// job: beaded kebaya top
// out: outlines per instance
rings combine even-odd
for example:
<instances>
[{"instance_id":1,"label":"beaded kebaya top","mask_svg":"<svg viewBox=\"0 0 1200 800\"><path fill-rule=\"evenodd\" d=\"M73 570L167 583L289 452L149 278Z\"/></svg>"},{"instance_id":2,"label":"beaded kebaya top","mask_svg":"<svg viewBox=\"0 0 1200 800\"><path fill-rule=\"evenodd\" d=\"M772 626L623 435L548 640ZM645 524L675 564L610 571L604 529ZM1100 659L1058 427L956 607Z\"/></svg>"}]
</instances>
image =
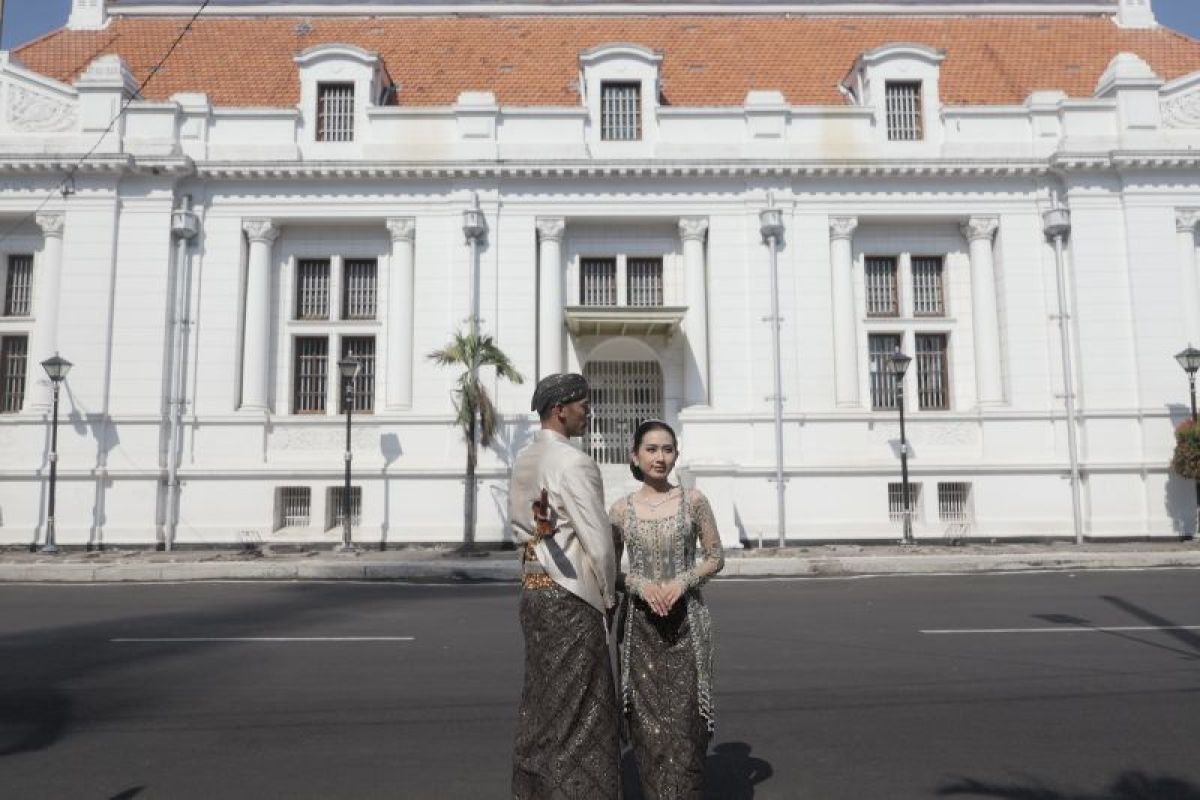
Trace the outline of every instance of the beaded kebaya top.
<instances>
[{"instance_id":1,"label":"beaded kebaya top","mask_svg":"<svg viewBox=\"0 0 1200 800\"><path fill-rule=\"evenodd\" d=\"M623 547L628 549L629 568L625 580L627 590L640 597L645 585L679 579L686 588L679 602L685 603L696 652L698 683L697 688L701 712L711 731L714 721L712 697L713 653L710 616L699 591L700 586L724 567L724 555L714 516L707 499L698 490L688 490L680 500L666 503L660 513L648 518L640 516L630 495L614 503L609 513L613 529L618 561ZM628 708L629 653L626 647L621 656L624 700ZM699 542L701 559L697 563L697 544Z\"/></svg>"}]
</instances>

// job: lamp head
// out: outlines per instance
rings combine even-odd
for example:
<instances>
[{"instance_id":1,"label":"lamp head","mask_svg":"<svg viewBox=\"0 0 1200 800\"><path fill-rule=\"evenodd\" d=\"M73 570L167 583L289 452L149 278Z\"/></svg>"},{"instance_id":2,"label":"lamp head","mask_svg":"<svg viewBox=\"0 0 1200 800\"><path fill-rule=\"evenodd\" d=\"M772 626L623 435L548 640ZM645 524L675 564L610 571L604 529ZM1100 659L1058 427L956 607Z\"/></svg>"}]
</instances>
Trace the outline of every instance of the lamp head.
<instances>
[{"instance_id":1,"label":"lamp head","mask_svg":"<svg viewBox=\"0 0 1200 800\"><path fill-rule=\"evenodd\" d=\"M52 382L56 384L61 383L67 375L73 364L57 354L41 362L41 365Z\"/></svg>"},{"instance_id":2,"label":"lamp head","mask_svg":"<svg viewBox=\"0 0 1200 800\"><path fill-rule=\"evenodd\" d=\"M887 357L887 370L897 378L902 379L906 372L912 359L898 350Z\"/></svg>"},{"instance_id":3,"label":"lamp head","mask_svg":"<svg viewBox=\"0 0 1200 800\"><path fill-rule=\"evenodd\" d=\"M760 232L764 241L774 238L777 240L782 236L784 229L782 211L772 206L761 210L759 213L760 219Z\"/></svg>"},{"instance_id":4,"label":"lamp head","mask_svg":"<svg viewBox=\"0 0 1200 800\"><path fill-rule=\"evenodd\" d=\"M349 356L341 359L337 362L341 377L346 380L353 380L360 371L361 363L359 359L353 356Z\"/></svg>"},{"instance_id":5,"label":"lamp head","mask_svg":"<svg viewBox=\"0 0 1200 800\"><path fill-rule=\"evenodd\" d=\"M1191 375L1195 375L1200 368L1200 350L1189 345L1187 348L1175 355L1177 361L1187 374Z\"/></svg>"}]
</instances>

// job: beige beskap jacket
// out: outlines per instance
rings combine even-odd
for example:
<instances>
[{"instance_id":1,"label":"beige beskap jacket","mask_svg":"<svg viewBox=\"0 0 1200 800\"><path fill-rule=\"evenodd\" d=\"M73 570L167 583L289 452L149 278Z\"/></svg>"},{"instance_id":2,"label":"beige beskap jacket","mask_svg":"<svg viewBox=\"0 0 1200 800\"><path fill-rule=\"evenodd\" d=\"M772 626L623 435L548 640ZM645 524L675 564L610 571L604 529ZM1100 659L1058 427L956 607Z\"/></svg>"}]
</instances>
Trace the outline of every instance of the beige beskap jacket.
<instances>
[{"instance_id":1,"label":"beige beskap jacket","mask_svg":"<svg viewBox=\"0 0 1200 800\"><path fill-rule=\"evenodd\" d=\"M594 461L570 443L567 438L553 431L540 429L515 458L509 490L509 516L517 541L522 544L532 539L534 530L532 503L538 499L543 488L547 489L549 502L558 515L556 534L543 539L537 547L538 560L554 581L602 612L615 605L616 562L610 522L604 501L601 475Z\"/></svg>"}]
</instances>

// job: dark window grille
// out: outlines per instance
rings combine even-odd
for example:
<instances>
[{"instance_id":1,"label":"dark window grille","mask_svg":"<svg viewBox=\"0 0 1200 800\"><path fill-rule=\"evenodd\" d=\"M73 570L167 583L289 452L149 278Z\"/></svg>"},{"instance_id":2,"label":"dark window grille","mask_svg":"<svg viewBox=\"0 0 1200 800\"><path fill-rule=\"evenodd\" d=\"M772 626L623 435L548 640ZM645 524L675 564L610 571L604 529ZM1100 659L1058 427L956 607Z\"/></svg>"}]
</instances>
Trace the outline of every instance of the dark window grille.
<instances>
[{"instance_id":1,"label":"dark window grille","mask_svg":"<svg viewBox=\"0 0 1200 800\"><path fill-rule=\"evenodd\" d=\"M627 463L631 438L638 424L645 419L663 418L663 376L659 364L654 361L589 361L583 371L589 383L592 414L584 442L584 450L600 464L620 464Z\"/></svg>"},{"instance_id":2,"label":"dark window grille","mask_svg":"<svg viewBox=\"0 0 1200 800\"><path fill-rule=\"evenodd\" d=\"M914 257L912 260L914 312L915 316L943 316L945 312L943 272L943 259L939 257Z\"/></svg>"},{"instance_id":3,"label":"dark window grille","mask_svg":"<svg viewBox=\"0 0 1200 800\"><path fill-rule=\"evenodd\" d=\"M28 337L23 336L6 336L0 339L0 390L0 413L16 413L21 411L24 403L26 382Z\"/></svg>"},{"instance_id":4,"label":"dark window grille","mask_svg":"<svg viewBox=\"0 0 1200 800\"><path fill-rule=\"evenodd\" d=\"M296 298L296 318L302 320L329 319L330 261L326 259L302 259L297 262Z\"/></svg>"},{"instance_id":5,"label":"dark window grille","mask_svg":"<svg viewBox=\"0 0 1200 800\"><path fill-rule=\"evenodd\" d=\"M311 501L311 490L307 487L280 487L277 491L277 499L276 528L308 527L310 523Z\"/></svg>"},{"instance_id":6,"label":"dark window grille","mask_svg":"<svg viewBox=\"0 0 1200 800\"><path fill-rule=\"evenodd\" d=\"M636 82L604 82L601 87L601 139L607 141L635 141L641 139L641 84Z\"/></svg>"},{"instance_id":7,"label":"dark window grille","mask_svg":"<svg viewBox=\"0 0 1200 800\"><path fill-rule=\"evenodd\" d=\"M918 396L919 408L935 410L949 408L947 338L946 334L916 334L916 361L918 384Z\"/></svg>"},{"instance_id":8,"label":"dark window grille","mask_svg":"<svg viewBox=\"0 0 1200 800\"><path fill-rule=\"evenodd\" d=\"M344 487L330 487L327 497L327 529L341 528L344 518L343 509ZM362 511L362 492L361 487L352 486L350 490L350 501L351 527L357 527L361 525Z\"/></svg>"},{"instance_id":9,"label":"dark window grille","mask_svg":"<svg viewBox=\"0 0 1200 800\"><path fill-rule=\"evenodd\" d=\"M20 317L29 316L31 312L33 257L29 255L10 255L8 259L4 289L3 315Z\"/></svg>"},{"instance_id":10,"label":"dark window grille","mask_svg":"<svg viewBox=\"0 0 1200 800\"><path fill-rule=\"evenodd\" d=\"M663 260L659 258L630 258L627 262L627 298L629 306L663 306Z\"/></svg>"},{"instance_id":11,"label":"dark window grille","mask_svg":"<svg viewBox=\"0 0 1200 800\"><path fill-rule=\"evenodd\" d=\"M922 121L921 82L889 82L885 84L886 122L888 139L894 141L917 141L923 138Z\"/></svg>"},{"instance_id":12,"label":"dark window grille","mask_svg":"<svg viewBox=\"0 0 1200 800\"><path fill-rule=\"evenodd\" d=\"M324 337L296 337L295 342L295 362L293 402L294 414L317 414L324 413L326 409L328 362L328 339Z\"/></svg>"},{"instance_id":13,"label":"dark window grille","mask_svg":"<svg viewBox=\"0 0 1200 800\"><path fill-rule=\"evenodd\" d=\"M970 503L971 483L955 482L952 483L938 483L939 520L943 522L966 524L971 522Z\"/></svg>"},{"instance_id":14,"label":"dark window grille","mask_svg":"<svg viewBox=\"0 0 1200 800\"><path fill-rule=\"evenodd\" d=\"M888 368L888 358L901 347L901 336L892 334L872 334L868 336L870 385L872 405L873 409L897 409L897 382L894 375Z\"/></svg>"},{"instance_id":15,"label":"dark window grille","mask_svg":"<svg viewBox=\"0 0 1200 800\"><path fill-rule=\"evenodd\" d=\"M904 514L903 483L888 483L888 508L890 521L894 523L902 523ZM912 515L913 521L917 522L919 517L921 484L909 482L909 504Z\"/></svg>"},{"instance_id":16,"label":"dark window grille","mask_svg":"<svg viewBox=\"0 0 1200 800\"><path fill-rule=\"evenodd\" d=\"M375 259L345 260L342 294L342 314L344 319L374 319L376 315L377 293L377 263Z\"/></svg>"},{"instance_id":17,"label":"dark window grille","mask_svg":"<svg viewBox=\"0 0 1200 800\"><path fill-rule=\"evenodd\" d=\"M868 316L898 316L899 311L897 271L897 259L893 257L865 257L866 308Z\"/></svg>"},{"instance_id":18,"label":"dark window grille","mask_svg":"<svg viewBox=\"0 0 1200 800\"><path fill-rule=\"evenodd\" d=\"M342 337L341 358L353 357L359 360L360 369L353 382L351 410L355 413L372 413L375 390L375 338L371 336ZM339 413L345 413L345 391L339 392Z\"/></svg>"},{"instance_id":19,"label":"dark window grille","mask_svg":"<svg viewBox=\"0 0 1200 800\"><path fill-rule=\"evenodd\" d=\"M581 306L616 306L617 302L616 260L612 258L583 258L581 262Z\"/></svg>"},{"instance_id":20,"label":"dark window grille","mask_svg":"<svg viewBox=\"0 0 1200 800\"><path fill-rule=\"evenodd\" d=\"M317 140L327 142L343 142L352 141L354 137L354 85L350 83L324 83L318 85L317 106Z\"/></svg>"}]
</instances>

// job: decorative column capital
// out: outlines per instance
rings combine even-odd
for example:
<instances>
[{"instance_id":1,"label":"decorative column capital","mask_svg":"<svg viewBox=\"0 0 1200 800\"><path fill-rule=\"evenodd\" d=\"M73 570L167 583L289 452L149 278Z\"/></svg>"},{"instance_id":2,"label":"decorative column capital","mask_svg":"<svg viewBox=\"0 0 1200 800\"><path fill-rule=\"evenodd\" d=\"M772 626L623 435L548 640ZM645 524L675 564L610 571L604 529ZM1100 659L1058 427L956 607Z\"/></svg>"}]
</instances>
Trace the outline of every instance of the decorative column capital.
<instances>
[{"instance_id":1,"label":"decorative column capital","mask_svg":"<svg viewBox=\"0 0 1200 800\"><path fill-rule=\"evenodd\" d=\"M999 217L980 216L971 217L960 226L964 236L969 242L981 239L991 240L999 227Z\"/></svg>"},{"instance_id":2,"label":"decorative column capital","mask_svg":"<svg viewBox=\"0 0 1200 800\"><path fill-rule=\"evenodd\" d=\"M858 225L858 218L847 216L835 216L829 218L829 226L831 239L851 239Z\"/></svg>"},{"instance_id":3,"label":"decorative column capital","mask_svg":"<svg viewBox=\"0 0 1200 800\"><path fill-rule=\"evenodd\" d=\"M274 224L273 219L259 218L252 218L242 220L242 228L251 242L260 242L268 244L272 244L280 234L280 228Z\"/></svg>"},{"instance_id":4,"label":"decorative column capital","mask_svg":"<svg viewBox=\"0 0 1200 800\"><path fill-rule=\"evenodd\" d=\"M680 235L682 241L696 240L703 241L709 227L709 219L706 217L683 217L679 219L678 224Z\"/></svg>"},{"instance_id":5,"label":"decorative column capital","mask_svg":"<svg viewBox=\"0 0 1200 800\"><path fill-rule=\"evenodd\" d=\"M65 224L65 214L58 212L49 212L45 213L38 213L35 217L36 224L40 227L44 237L49 238L60 238L63 236Z\"/></svg>"},{"instance_id":6,"label":"decorative column capital","mask_svg":"<svg viewBox=\"0 0 1200 800\"><path fill-rule=\"evenodd\" d=\"M395 217L386 219L386 225L390 233L393 242L405 242L410 243L415 240L416 219L412 217Z\"/></svg>"},{"instance_id":7,"label":"decorative column capital","mask_svg":"<svg viewBox=\"0 0 1200 800\"><path fill-rule=\"evenodd\" d=\"M1200 209L1190 208L1181 208L1175 210L1176 228L1177 232L1184 233L1194 233L1197 224L1200 223Z\"/></svg>"},{"instance_id":8,"label":"decorative column capital","mask_svg":"<svg viewBox=\"0 0 1200 800\"><path fill-rule=\"evenodd\" d=\"M561 242L565 233L565 219L560 217L548 218L539 218L534 221L539 239L543 241L557 241Z\"/></svg>"}]
</instances>

